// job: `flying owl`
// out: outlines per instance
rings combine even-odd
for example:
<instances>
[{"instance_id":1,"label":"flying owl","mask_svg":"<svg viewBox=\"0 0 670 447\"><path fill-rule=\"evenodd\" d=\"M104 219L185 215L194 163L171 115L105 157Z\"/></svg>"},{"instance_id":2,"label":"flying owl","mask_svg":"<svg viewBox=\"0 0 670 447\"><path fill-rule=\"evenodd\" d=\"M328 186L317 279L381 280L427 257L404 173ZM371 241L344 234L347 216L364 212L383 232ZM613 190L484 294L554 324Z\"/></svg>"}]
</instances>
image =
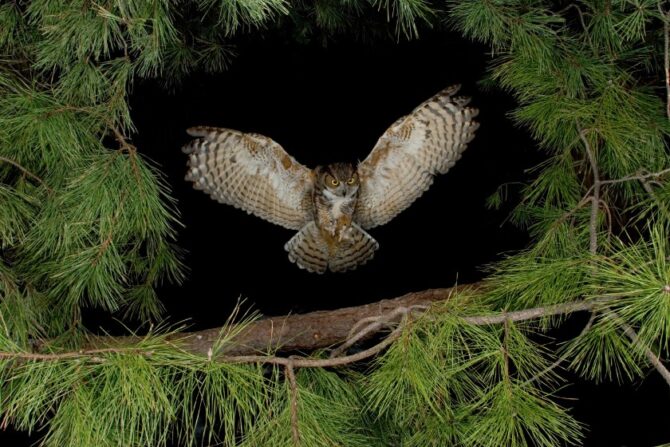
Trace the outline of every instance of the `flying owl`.
<instances>
[{"instance_id":1,"label":"flying owl","mask_svg":"<svg viewBox=\"0 0 670 447\"><path fill-rule=\"evenodd\" d=\"M467 106L470 98L454 97L460 86L453 86L445 89L420 105L410 114L397 120L380 138L366 159L355 166L349 163L335 163L310 169L299 163L276 142L265 136L222 128L196 127L188 129L188 134L197 138L182 148L189 156L186 180L192 181L194 188L203 190L217 201L239 208L273 223L298 231L284 246L290 260L309 272L324 273L327 269L337 272L353 269L371 259L380 245L366 230L386 223L404 210L432 184L435 175L445 173L454 165L473 138L478 125L473 119L479 110Z\"/></svg>"}]
</instances>

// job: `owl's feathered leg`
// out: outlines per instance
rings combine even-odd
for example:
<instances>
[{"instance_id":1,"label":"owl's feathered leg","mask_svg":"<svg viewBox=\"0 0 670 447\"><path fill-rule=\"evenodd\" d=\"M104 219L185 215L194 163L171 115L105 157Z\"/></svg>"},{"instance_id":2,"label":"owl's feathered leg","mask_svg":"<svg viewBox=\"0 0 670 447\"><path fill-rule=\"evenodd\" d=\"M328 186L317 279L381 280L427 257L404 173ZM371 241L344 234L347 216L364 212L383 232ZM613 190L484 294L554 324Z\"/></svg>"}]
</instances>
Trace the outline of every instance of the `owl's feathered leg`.
<instances>
[{"instance_id":1,"label":"owl's feathered leg","mask_svg":"<svg viewBox=\"0 0 670 447\"><path fill-rule=\"evenodd\" d=\"M322 273L329 268L334 272L346 271L365 263L373 257L375 251L378 247L378 243L366 232L356 224L352 224L346 231L346 237L339 241L333 238L326 239L323 233L313 220L307 224L292 238L286 243L284 248L289 254L289 259L300 267L311 272Z\"/></svg>"}]
</instances>

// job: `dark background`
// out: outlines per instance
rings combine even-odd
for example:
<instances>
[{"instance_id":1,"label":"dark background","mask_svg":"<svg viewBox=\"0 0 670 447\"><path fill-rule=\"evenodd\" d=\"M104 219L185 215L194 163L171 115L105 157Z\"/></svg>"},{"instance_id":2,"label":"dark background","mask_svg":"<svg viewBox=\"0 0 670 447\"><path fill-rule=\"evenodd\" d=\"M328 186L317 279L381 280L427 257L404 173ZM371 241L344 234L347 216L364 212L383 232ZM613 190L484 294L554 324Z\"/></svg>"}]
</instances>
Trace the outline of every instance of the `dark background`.
<instances>
[{"instance_id":1,"label":"dark background","mask_svg":"<svg viewBox=\"0 0 670 447\"><path fill-rule=\"evenodd\" d=\"M482 268L508 252L523 248L529 242L525 233L504 222L511 207L496 211L486 209L485 200L502 183L526 180L525 170L543 159L526 132L514 127L506 115L514 106L513 99L497 90L486 91L479 84L490 58L486 49L445 31L422 32L422 39L410 42L382 39L369 44L343 38L322 42L297 43L283 32L270 32L261 37L245 36L236 45L237 56L227 71L218 75L193 74L168 91L157 82L142 81L135 85L131 99L133 118L138 130L133 141L142 153L159 164L173 190L184 227L179 232L179 245L187 251L183 262L191 269L184 285L166 287L160 292L172 322L187 320L194 329L221 326L240 297L246 299L246 306L270 316L368 303L414 291L469 283L483 278ZM282 245L295 233L213 201L183 180L187 158L179 149L189 139L184 130L193 125L211 125L259 133L274 139L299 161L310 167L331 162L363 160L389 124L447 85L462 83L462 94L473 97L473 104L480 109L480 130L461 160L447 175L438 177L430 190L389 224L369 231L381 245L374 259L351 273L315 275L299 269L289 262ZM653 371L647 380L628 385L586 383L568 374L568 385L560 391L561 404L573 408L576 418L588 425L585 446L651 446L670 441L670 426L667 421L668 388ZM572 321L563 333L572 333L584 322Z\"/></svg>"}]
</instances>

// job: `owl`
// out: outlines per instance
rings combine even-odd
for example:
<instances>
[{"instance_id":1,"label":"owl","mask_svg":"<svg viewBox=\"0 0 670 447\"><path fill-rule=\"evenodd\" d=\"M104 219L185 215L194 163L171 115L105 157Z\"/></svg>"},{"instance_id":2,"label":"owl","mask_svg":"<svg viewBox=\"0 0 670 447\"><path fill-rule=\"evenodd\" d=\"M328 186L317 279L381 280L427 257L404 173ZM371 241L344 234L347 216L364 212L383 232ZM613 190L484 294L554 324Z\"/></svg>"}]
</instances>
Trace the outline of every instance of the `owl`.
<instances>
[{"instance_id":1,"label":"owl","mask_svg":"<svg viewBox=\"0 0 670 447\"><path fill-rule=\"evenodd\" d=\"M404 210L432 184L435 175L445 173L453 166L474 136L478 123L473 120L479 110L467 106L470 98L456 97L459 86L452 86L440 92L391 125L379 139L367 158L356 165L348 163L335 163L310 169L298 162L273 140L261 135L222 128L196 127L187 130L190 135L198 138L185 145L182 151L189 155L186 179L221 203L230 205L297 232L285 245L289 260L301 268L312 272L323 273L327 270L340 272L356 268L370 260L380 245L366 230L386 223Z\"/></svg>"}]
</instances>

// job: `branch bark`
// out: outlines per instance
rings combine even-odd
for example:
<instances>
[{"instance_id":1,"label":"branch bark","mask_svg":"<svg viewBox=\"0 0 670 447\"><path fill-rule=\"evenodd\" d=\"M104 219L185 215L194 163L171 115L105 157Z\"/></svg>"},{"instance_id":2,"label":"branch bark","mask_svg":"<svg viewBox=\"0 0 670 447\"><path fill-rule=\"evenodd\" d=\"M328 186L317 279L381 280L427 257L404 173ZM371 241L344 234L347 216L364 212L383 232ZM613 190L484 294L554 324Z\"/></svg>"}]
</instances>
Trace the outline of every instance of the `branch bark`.
<instances>
[{"instance_id":1,"label":"branch bark","mask_svg":"<svg viewBox=\"0 0 670 447\"><path fill-rule=\"evenodd\" d=\"M273 349L280 348L285 351L310 351L343 343L350 338L352 329L362 321L384 321L388 326L399 322L404 313L396 310L400 308L415 308L446 300L456 292L481 288L481 284L476 283L468 285L461 285L450 288L434 289L411 293L392 299L386 299L369 304L332 310L264 318L249 324L234 337L233 342L223 347L218 353L227 357L257 354ZM204 330L178 334L168 337L169 342L177 343L189 352L205 355L215 344L220 336L222 328L213 328ZM88 348L131 346L139 341L142 337L117 337L100 336L91 338ZM362 341L373 336L377 331L368 331L356 340ZM393 314L393 318L388 318L388 314Z\"/></svg>"},{"instance_id":2,"label":"branch bark","mask_svg":"<svg viewBox=\"0 0 670 447\"><path fill-rule=\"evenodd\" d=\"M265 318L250 324L236 336L233 343L223 349L220 353L230 356L264 352L271 348L280 348L287 351L310 351L335 345L346 341L349 337L351 329L359 322L367 318L381 318L399 308L426 305L448 299L457 289L461 290L477 288L479 284L460 286L451 288L435 289L411 293L392 299L387 299L369 304L326 311L319 311L302 314ZM221 329L214 328L191 333L184 340L184 335L178 335L174 338L187 343L189 352L204 353L218 339ZM395 318L389 319L388 323L398 322L402 316L400 312ZM362 341L374 335L375 331L371 331L357 341Z\"/></svg>"}]
</instances>

